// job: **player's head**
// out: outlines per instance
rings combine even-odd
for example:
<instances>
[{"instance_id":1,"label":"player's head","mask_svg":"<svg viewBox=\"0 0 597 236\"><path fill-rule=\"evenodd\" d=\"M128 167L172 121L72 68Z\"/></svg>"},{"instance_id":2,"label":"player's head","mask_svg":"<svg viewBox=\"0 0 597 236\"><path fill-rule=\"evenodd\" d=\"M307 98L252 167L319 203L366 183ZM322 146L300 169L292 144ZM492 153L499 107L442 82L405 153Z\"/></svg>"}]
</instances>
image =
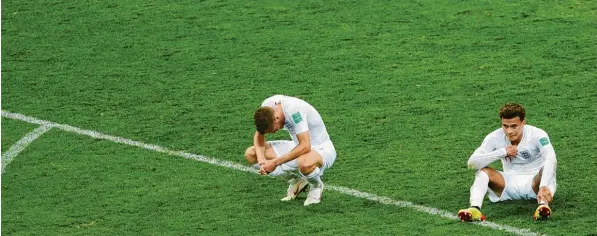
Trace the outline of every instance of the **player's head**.
<instances>
[{"instance_id":1,"label":"player's head","mask_svg":"<svg viewBox=\"0 0 597 236\"><path fill-rule=\"evenodd\" d=\"M269 133L274 133L278 131L282 126L284 121L283 116L284 118L283 112L278 111L273 108L264 106L257 109L254 114L254 123L257 131L262 134Z\"/></svg>"},{"instance_id":2,"label":"player's head","mask_svg":"<svg viewBox=\"0 0 597 236\"><path fill-rule=\"evenodd\" d=\"M525 110L523 106L519 104L515 103L506 103L500 108L499 115L501 119L503 129L507 137L511 141L520 140L524 124L526 123L525 118Z\"/></svg>"}]
</instances>

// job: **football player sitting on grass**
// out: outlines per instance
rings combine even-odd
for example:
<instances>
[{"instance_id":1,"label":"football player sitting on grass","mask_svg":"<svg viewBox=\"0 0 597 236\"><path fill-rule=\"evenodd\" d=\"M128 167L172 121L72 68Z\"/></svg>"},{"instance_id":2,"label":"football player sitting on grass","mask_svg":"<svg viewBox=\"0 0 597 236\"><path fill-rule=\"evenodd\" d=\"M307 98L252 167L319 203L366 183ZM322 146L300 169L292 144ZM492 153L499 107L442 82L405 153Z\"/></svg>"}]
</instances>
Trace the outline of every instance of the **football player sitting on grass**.
<instances>
[{"instance_id":1,"label":"football player sitting on grass","mask_svg":"<svg viewBox=\"0 0 597 236\"><path fill-rule=\"evenodd\" d=\"M485 220L485 216L481 213L481 209L484 197L487 193L491 202L525 199L536 199L539 205L533 216L534 220L546 219L550 217L551 213L550 203L556 190L556 172L557 162L555 152L546 132L536 127L526 124L525 117L525 110L520 104L512 103L506 103L499 111L502 127L487 135L480 146L474 152L468 160L468 166L477 170L473 184L470 190L470 208L458 211L458 217L463 221L478 221ZM499 171L487 166L491 163L500 159L503 166L503 171Z\"/></svg>"}]
</instances>

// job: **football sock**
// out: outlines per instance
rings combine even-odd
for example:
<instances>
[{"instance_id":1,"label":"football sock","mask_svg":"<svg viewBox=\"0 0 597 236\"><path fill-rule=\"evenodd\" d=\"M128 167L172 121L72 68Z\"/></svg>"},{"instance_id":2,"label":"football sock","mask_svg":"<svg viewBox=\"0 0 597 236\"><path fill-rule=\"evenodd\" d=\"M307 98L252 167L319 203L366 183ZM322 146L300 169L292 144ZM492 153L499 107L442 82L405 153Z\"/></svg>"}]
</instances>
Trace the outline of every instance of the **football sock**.
<instances>
[{"instance_id":1,"label":"football sock","mask_svg":"<svg viewBox=\"0 0 597 236\"><path fill-rule=\"evenodd\" d=\"M283 171L285 172L276 177L277 178L287 182L294 179L296 179L302 177L293 172L287 171Z\"/></svg>"},{"instance_id":2,"label":"football sock","mask_svg":"<svg viewBox=\"0 0 597 236\"><path fill-rule=\"evenodd\" d=\"M285 173L286 172L282 170L281 166L277 166L274 170L275 171L270 172L268 175L273 177L277 177Z\"/></svg>"},{"instance_id":3,"label":"football sock","mask_svg":"<svg viewBox=\"0 0 597 236\"><path fill-rule=\"evenodd\" d=\"M483 203L483 200L488 190L489 178L486 172L478 170L476 174L474 182L470 189L470 205L473 206L481 207Z\"/></svg>"},{"instance_id":4,"label":"football sock","mask_svg":"<svg viewBox=\"0 0 597 236\"><path fill-rule=\"evenodd\" d=\"M307 179L310 184L316 187L317 187L321 186L322 182L320 176L320 168L318 167L316 167L311 173L307 174L306 175L301 172L301 176L302 175Z\"/></svg>"},{"instance_id":5,"label":"football sock","mask_svg":"<svg viewBox=\"0 0 597 236\"><path fill-rule=\"evenodd\" d=\"M539 205L549 205L543 200L542 199L539 203Z\"/></svg>"},{"instance_id":6,"label":"football sock","mask_svg":"<svg viewBox=\"0 0 597 236\"><path fill-rule=\"evenodd\" d=\"M293 172L289 171L284 171L279 165L273 172L269 173L269 176L276 177L274 178L282 180L286 182L293 179L299 178L300 176Z\"/></svg>"}]
</instances>

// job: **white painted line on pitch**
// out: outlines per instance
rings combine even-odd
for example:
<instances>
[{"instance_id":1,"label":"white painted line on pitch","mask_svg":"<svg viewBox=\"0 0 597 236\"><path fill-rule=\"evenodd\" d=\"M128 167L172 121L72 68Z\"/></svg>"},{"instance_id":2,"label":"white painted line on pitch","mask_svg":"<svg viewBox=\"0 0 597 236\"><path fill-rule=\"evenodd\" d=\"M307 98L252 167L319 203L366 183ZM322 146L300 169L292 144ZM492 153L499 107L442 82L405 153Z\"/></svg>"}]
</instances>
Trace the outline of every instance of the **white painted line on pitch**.
<instances>
[{"instance_id":1,"label":"white painted line on pitch","mask_svg":"<svg viewBox=\"0 0 597 236\"><path fill-rule=\"evenodd\" d=\"M13 113L2 110L2 116L23 121L48 127L54 127L66 131L88 136L99 139L109 140L118 143L125 144L172 155L182 157L238 170L258 174L258 171L251 167L228 161L225 161L201 155L178 151L171 150L157 145L147 144L137 141L105 134L95 131L82 129L68 125L60 124L31 117L16 113ZM339 186L326 185L327 189L339 192L344 194L377 202L388 205L392 205L404 208L409 208L421 212L440 216L452 220L458 220L458 217L450 212L430 207L418 205L411 202L394 200L388 197L380 196L370 193L362 192L357 190ZM541 234L533 232L528 229L520 229L506 225L502 225L486 221L472 223L494 229L501 230L518 235L541 235Z\"/></svg>"},{"instance_id":2,"label":"white painted line on pitch","mask_svg":"<svg viewBox=\"0 0 597 236\"><path fill-rule=\"evenodd\" d=\"M41 125L41 126L32 131L18 141L9 148L6 152L2 154L1 161L2 164L1 169L1 173L4 174L6 166L21 152L30 144L46 132L50 130L53 127L50 125Z\"/></svg>"},{"instance_id":3,"label":"white painted line on pitch","mask_svg":"<svg viewBox=\"0 0 597 236\"><path fill-rule=\"evenodd\" d=\"M411 202L394 200L388 197L380 196L370 193L363 192L356 190L344 187L338 186L332 186L326 185L326 189L329 189L352 196L360 198L366 199L388 205L394 205L400 207L406 208L410 208L420 212L427 213L433 215L437 215L449 219L456 220L460 220L457 216L447 211L425 206L415 204ZM528 229L521 229L506 225L502 225L492 222L484 221L482 222L473 222L473 224L477 224L483 226L508 232L519 235L543 235L538 233L533 232Z\"/></svg>"}]
</instances>

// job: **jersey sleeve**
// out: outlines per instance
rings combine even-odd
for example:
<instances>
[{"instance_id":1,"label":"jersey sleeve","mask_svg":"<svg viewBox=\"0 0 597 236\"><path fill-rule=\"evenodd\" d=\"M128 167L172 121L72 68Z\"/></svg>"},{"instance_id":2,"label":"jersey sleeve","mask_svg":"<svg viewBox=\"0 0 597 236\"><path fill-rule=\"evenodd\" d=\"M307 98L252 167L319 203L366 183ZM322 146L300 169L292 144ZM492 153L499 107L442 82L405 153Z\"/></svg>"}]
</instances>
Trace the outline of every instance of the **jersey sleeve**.
<instances>
[{"instance_id":1,"label":"jersey sleeve","mask_svg":"<svg viewBox=\"0 0 597 236\"><path fill-rule=\"evenodd\" d=\"M556 154L554 149L548 136L546 132L540 132L538 139L535 144L539 147L540 153L545 159L540 185L540 187L547 186L552 182L555 177L556 173L557 163Z\"/></svg>"},{"instance_id":2,"label":"jersey sleeve","mask_svg":"<svg viewBox=\"0 0 597 236\"><path fill-rule=\"evenodd\" d=\"M309 130L306 113L299 111L301 110L295 109L291 109L289 110L290 114L290 122L294 128L294 132L295 134L299 134L304 132L309 131Z\"/></svg>"},{"instance_id":3,"label":"jersey sleeve","mask_svg":"<svg viewBox=\"0 0 597 236\"><path fill-rule=\"evenodd\" d=\"M496 148L497 141L494 134L489 134L483 141L482 143L474 152L470 157L467 164L469 168L480 169L486 167L493 162L502 158L506 156L507 153L505 148Z\"/></svg>"}]
</instances>

